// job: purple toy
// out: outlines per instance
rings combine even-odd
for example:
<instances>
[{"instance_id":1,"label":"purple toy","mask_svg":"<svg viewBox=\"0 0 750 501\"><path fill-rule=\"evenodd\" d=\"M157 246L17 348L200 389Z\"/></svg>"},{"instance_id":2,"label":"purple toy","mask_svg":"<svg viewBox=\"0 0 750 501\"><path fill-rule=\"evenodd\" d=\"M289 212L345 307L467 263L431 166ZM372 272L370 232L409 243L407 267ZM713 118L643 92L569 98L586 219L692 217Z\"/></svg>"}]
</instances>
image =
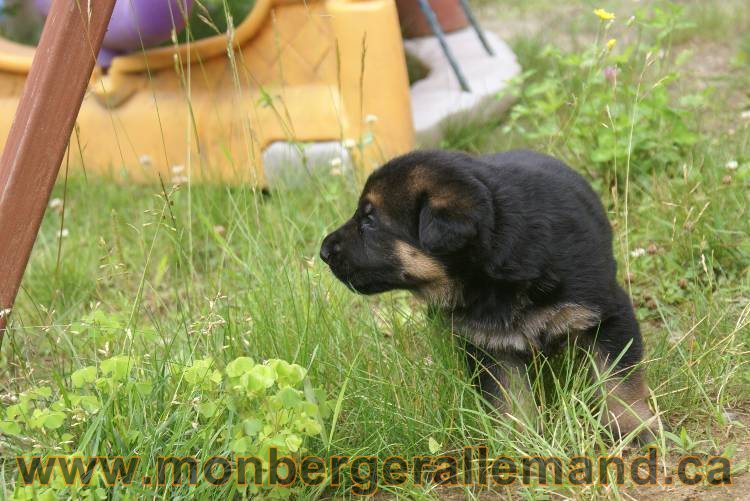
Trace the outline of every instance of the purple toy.
<instances>
[{"instance_id":1,"label":"purple toy","mask_svg":"<svg viewBox=\"0 0 750 501\"><path fill-rule=\"evenodd\" d=\"M98 57L98 63L104 67L108 67L114 56L157 45L169 39L174 28L178 33L184 28L193 6L193 0L117 0L109 26L102 45L102 49ZM39 11L46 15L53 0L34 0L34 4Z\"/></svg>"}]
</instances>

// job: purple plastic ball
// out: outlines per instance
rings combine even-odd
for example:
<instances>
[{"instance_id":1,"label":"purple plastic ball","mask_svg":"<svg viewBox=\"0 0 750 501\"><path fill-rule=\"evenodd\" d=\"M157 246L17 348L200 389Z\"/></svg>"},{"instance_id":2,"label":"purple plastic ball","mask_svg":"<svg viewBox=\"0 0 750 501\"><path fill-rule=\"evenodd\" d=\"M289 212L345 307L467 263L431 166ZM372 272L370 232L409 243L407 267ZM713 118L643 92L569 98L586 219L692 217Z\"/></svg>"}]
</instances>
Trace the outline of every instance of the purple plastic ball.
<instances>
[{"instance_id":1,"label":"purple plastic ball","mask_svg":"<svg viewBox=\"0 0 750 501\"><path fill-rule=\"evenodd\" d=\"M108 66L112 58L118 54L138 50L142 47L148 48L169 40L173 29L179 32L184 28L193 6L193 0L117 0L114 9L102 46L102 51L99 56L99 65ZM34 0L36 8L44 14L48 13L52 0Z\"/></svg>"}]
</instances>

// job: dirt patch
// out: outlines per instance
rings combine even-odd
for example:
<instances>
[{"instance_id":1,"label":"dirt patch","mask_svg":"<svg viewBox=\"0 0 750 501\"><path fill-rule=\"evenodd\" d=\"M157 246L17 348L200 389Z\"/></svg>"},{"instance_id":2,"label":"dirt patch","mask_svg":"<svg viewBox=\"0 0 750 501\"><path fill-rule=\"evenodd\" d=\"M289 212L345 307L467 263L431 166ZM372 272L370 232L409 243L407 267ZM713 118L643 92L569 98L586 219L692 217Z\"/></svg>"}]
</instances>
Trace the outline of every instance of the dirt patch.
<instances>
[{"instance_id":1,"label":"dirt patch","mask_svg":"<svg viewBox=\"0 0 750 501\"><path fill-rule=\"evenodd\" d=\"M525 8L518 8L502 5L487 5L480 8L480 23L483 29L494 32L508 42L512 42L516 39L526 37L536 38L543 42L552 43L566 49L572 49L581 39L590 41L594 40L596 33L594 23L594 31L586 30L586 25L579 22L585 14L590 14L590 9L582 5L572 5L562 2L542 8L537 7ZM560 23L560 19L571 20L565 23Z\"/></svg>"},{"instance_id":2,"label":"dirt patch","mask_svg":"<svg viewBox=\"0 0 750 501\"><path fill-rule=\"evenodd\" d=\"M658 485L635 487L629 480L625 487L618 488L619 497L625 499L645 499L659 501L704 501L714 500L729 501L750 499L750 420L750 410L746 409L732 410L732 423L721 430L717 430L715 435L724 435L727 441L738 445L731 460L732 468L732 481L730 485L709 486L701 485L691 486L678 483L676 477L677 460L684 454L670 453L665 460L659 457ZM528 494L524 495L518 486L514 485L504 489L467 489L456 487L435 487L432 493L436 499L451 501L467 500L528 499ZM617 497L613 489L603 489L596 492L594 487L589 486L545 493L550 499L559 500L565 499L612 498ZM398 499L396 495L380 492L373 498L380 500ZM665 482L665 472L675 478L674 483ZM705 460L711 455L696 455ZM630 457L641 455L641 451L633 453Z\"/></svg>"}]
</instances>

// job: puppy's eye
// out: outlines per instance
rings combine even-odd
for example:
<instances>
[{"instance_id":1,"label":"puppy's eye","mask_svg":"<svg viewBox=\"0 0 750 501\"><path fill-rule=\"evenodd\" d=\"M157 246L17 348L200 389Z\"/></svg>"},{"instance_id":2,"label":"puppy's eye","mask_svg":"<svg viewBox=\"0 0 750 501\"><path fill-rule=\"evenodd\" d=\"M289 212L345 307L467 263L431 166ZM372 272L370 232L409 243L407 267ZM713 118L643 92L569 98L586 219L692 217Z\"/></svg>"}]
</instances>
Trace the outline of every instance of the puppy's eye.
<instances>
[{"instance_id":1,"label":"puppy's eye","mask_svg":"<svg viewBox=\"0 0 750 501\"><path fill-rule=\"evenodd\" d=\"M376 222L376 219L373 213L365 215L362 219L360 223L366 226L374 226Z\"/></svg>"},{"instance_id":2,"label":"puppy's eye","mask_svg":"<svg viewBox=\"0 0 750 501\"><path fill-rule=\"evenodd\" d=\"M376 226L376 219L372 205L368 204L363 207L359 223L360 230L371 229Z\"/></svg>"}]
</instances>

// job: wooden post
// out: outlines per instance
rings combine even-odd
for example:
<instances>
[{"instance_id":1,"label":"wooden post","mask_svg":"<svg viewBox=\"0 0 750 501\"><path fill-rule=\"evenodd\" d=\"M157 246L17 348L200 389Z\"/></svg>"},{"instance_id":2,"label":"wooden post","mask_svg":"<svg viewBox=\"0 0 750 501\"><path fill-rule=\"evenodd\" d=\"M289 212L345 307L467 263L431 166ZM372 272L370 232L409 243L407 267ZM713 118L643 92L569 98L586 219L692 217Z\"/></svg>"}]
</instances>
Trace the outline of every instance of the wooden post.
<instances>
[{"instance_id":1,"label":"wooden post","mask_svg":"<svg viewBox=\"0 0 750 501\"><path fill-rule=\"evenodd\" d=\"M0 159L0 344L53 186L75 123L114 5L116 0L54 0L46 22L4 150Z\"/></svg>"}]
</instances>

